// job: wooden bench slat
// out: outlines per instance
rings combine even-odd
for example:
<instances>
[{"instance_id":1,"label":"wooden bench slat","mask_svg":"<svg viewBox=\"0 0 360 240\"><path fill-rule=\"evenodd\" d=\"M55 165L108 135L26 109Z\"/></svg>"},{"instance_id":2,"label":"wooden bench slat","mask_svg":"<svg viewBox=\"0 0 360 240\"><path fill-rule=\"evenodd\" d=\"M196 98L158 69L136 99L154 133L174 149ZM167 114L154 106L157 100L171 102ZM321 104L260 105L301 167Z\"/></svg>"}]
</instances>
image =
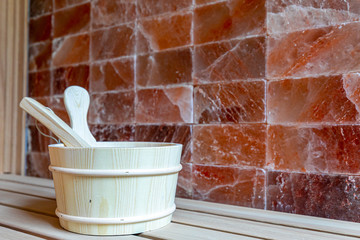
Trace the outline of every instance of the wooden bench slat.
<instances>
[{"instance_id":1,"label":"wooden bench slat","mask_svg":"<svg viewBox=\"0 0 360 240\"><path fill-rule=\"evenodd\" d=\"M55 190L52 188L43 187L31 185L25 185L21 183L0 180L0 190L10 191L29 195L33 196L37 196L50 199L55 199Z\"/></svg>"},{"instance_id":2,"label":"wooden bench slat","mask_svg":"<svg viewBox=\"0 0 360 240\"><path fill-rule=\"evenodd\" d=\"M171 240L190 240L199 239L204 240L208 239L215 240L213 239L226 240L240 240L238 239L251 240L258 239L260 238L245 236L243 235L233 234L201 228L190 226L173 223L170 224L160 229L148 232L141 234L141 236Z\"/></svg>"},{"instance_id":3,"label":"wooden bench slat","mask_svg":"<svg viewBox=\"0 0 360 240\"><path fill-rule=\"evenodd\" d=\"M61 228L59 224L58 218L47 216L40 214L22 210L0 205L0 225L14 229L20 229L30 233L36 234L42 236L46 238L65 239L75 239L79 240L94 239L102 239L97 236L90 236L73 233L67 231ZM131 235L126 236L112 236L106 237L106 239L113 240L117 239L122 240L139 240L147 238Z\"/></svg>"},{"instance_id":4,"label":"wooden bench slat","mask_svg":"<svg viewBox=\"0 0 360 240\"><path fill-rule=\"evenodd\" d=\"M32 185L41 186L43 187L54 188L54 184L52 179L47 179L35 177L22 176L18 175L8 174L0 174L0 180L10 181L14 182L27 184Z\"/></svg>"},{"instance_id":5,"label":"wooden bench slat","mask_svg":"<svg viewBox=\"0 0 360 240\"><path fill-rule=\"evenodd\" d=\"M7 228L0 226L0 233L1 239L14 240L24 239L29 240L40 240L45 238L42 238L31 235L21 232L17 231Z\"/></svg>"},{"instance_id":6,"label":"wooden bench slat","mask_svg":"<svg viewBox=\"0 0 360 240\"><path fill-rule=\"evenodd\" d=\"M318 231L328 232L359 237L360 237L360 223L328 219L317 217L308 216L264 210L221 204L178 198L175 201L178 209L200 212L222 216L231 217L250 220L259 222L263 222L275 225L281 225Z\"/></svg>"},{"instance_id":7,"label":"wooden bench slat","mask_svg":"<svg viewBox=\"0 0 360 240\"><path fill-rule=\"evenodd\" d=\"M173 216L173 222L186 224L197 227L206 226L207 228L217 230L240 234L253 236L261 238L267 238L281 240L286 240L290 239L295 240L306 239L329 240L327 239L338 240L345 240L356 239L353 237L339 235L296 228L259 222L250 221L246 220L227 217L210 215L205 213L193 212L185 210L177 209Z\"/></svg>"}]
</instances>

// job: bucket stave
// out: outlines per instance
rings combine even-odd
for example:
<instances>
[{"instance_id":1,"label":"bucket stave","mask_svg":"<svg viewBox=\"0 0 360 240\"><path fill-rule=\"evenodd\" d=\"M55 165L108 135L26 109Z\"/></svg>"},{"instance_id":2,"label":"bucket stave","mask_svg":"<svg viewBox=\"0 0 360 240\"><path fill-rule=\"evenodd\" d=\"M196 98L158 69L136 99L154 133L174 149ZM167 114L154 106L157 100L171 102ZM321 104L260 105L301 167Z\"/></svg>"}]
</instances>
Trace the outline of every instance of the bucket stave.
<instances>
[{"instance_id":1,"label":"bucket stave","mask_svg":"<svg viewBox=\"0 0 360 240\"><path fill-rule=\"evenodd\" d=\"M162 227L169 223L175 207L174 201L178 174L181 168L180 161L182 145L178 144L137 142L100 142L96 147L86 148L73 148L65 147L61 144L49 145L51 166L49 168L53 174L57 204L57 214L60 219L61 226L70 231L86 234L97 235L116 235L133 234L155 229Z\"/></svg>"}]
</instances>

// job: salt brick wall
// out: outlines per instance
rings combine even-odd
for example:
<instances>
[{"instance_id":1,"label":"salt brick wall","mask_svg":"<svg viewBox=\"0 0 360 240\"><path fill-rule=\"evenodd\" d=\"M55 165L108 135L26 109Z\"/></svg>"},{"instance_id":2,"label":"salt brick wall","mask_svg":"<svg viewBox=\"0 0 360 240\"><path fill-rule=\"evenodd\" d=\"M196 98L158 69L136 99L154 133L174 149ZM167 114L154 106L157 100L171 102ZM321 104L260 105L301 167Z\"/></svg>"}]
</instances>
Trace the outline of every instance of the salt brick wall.
<instances>
[{"instance_id":1,"label":"salt brick wall","mask_svg":"<svg viewBox=\"0 0 360 240\"><path fill-rule=\"evenodd\" d=\"M29 70L29 95L49 106L69 123L63 103L63 90L70 85L79 85L89 90L91 97L89 116L90 129L98 140L125 141L157 141L178 142L184 144L182 163L184 167L179 178L177 196L182 197L280 211L360 222L360 176L360 27L360 2L356 0L171 0L32 0L30 17ZM33 120L28 118L28 133L27 176L50 177L47 167L49 163L47 148L50 140L37 133Z\"/></svg>"}]
</instances>

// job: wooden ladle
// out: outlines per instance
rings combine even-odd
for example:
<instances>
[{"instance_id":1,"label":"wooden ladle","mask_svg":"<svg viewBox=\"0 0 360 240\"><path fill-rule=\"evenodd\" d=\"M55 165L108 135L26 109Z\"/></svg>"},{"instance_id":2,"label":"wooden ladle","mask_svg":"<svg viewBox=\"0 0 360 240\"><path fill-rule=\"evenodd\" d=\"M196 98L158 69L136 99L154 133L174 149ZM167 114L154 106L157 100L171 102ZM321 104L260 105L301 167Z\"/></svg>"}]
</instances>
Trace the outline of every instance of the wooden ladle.
<instances>
[{"instance_id":1,"label":"wooden ladle","mask_svg":"<svg viewBox=\"0 0 360 240\"><path fill-rule=\"evenodd\" d=\"M55 114L49 110L44 106L35 100L28 97L24 97L20 103L20 107L50 130L63 142L65 146L70 147L90 147L90 145L62 120Z\"/></svg>"}]
</instances>

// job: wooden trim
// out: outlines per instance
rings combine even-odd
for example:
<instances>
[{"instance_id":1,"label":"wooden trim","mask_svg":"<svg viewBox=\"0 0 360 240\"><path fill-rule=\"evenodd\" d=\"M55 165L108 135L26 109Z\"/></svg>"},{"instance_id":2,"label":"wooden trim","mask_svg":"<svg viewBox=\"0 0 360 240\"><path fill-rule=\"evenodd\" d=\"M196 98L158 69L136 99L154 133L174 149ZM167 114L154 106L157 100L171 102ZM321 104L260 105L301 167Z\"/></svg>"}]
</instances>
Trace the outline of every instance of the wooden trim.
<instances>
[{"instance_id":1,"label":"wooden trim","mask_svg":"<svg viewBox=\"0 0 360 240\"><path fill-rule=\"evenodd\" d=\"M27 85L27 57L28 35L28 0L4 0L0 2L0 96L0 173L7 173L20 174L24 175L25 169L25 114L19 107L19 101L26 95Z\"/></svg>"}]
</instances>

